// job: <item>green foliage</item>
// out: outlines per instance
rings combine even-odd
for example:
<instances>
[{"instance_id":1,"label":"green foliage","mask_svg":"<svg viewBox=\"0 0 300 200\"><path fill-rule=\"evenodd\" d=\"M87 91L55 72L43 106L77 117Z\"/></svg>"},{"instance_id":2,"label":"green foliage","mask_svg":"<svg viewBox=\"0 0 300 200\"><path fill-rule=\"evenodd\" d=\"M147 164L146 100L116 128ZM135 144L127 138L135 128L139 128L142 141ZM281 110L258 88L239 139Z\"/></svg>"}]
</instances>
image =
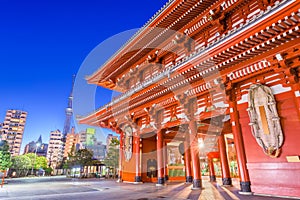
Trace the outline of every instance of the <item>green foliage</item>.
<instances>
[{"instance_id":1,"label":"green foliage","mask_svg":"<svg viewBox=\"0 0 300 200\"><path fill-rule=\"evenodd\" d=\"M91 164L93 156L93 152L87 149L82 149L78 150L75 154L75 157L78 165L79 164L81 166L86 166Z\"/></svg>"},{"instance_id":2,"label":"green foliage","mask_svg":"<svg viewBox=\"0 0 300 200\"><path fill-rule=\"evenodd\" d=\"M31 167L35 167L32 165L34 165L36 157L36 154L34 153L30 153L23 155L27 157L30 159L31 163Z\"/></svg>"},{"instance_id":3,"label":"green foliage","mask_svg":"<svg viewBox=\"0 0 300 200\"><path fill-rule=\"evenodd\" d=\"M16 156L12 158L12 168L15 169L31 169L32 165L30 158L25 155L18 155L20 156Z\"/></svg>"},{"instance_id":4,"label":"green foliage","mask_svg":"<svg viewBox=\"0 0 300 200\"><path fill-rule=\"evenodd\" d=\"M118 139L114 138L111 139L110 147L114 147L119 145L120 143Z\"/></svg>"},{"instance_id":5,"label":"green foliage","mask_svg":"<svg viewBox=\"0 0 300 200\"><path fill-rule=\"evenodd\" d=\"M63 168L68 169L69 169L75 166L82 166L80 167L91 165L93 164L93 152L87 149L80 149L74 153L73 154L71 150L71 153L69 155L68 160L64 163Z\"/></svg>"},{"instance_id":6,"label":"green foliage","mask_svg":"<svg viewBox=\"0 0 300 200\"><path fill-rule=\"evenodd\" d=\"M40 169L36 167L38 167L36 163L38 163L36 161L38 157L35 153L30 153L23 155L26 156L31 160L31 169L33 167L35 169Z\"/></svg>"},{"instance_id":7,"label":"green foliage","mask_svg":"<svg viewBox=\"0 0 300 200\"><path fill-rule=\"evenodd\" d=\"M26 176L29 170L30 169L32 168L32 164L30 158L25 155L20 155L12 158L12 167L10 167L16 171L16 173L17 177L24 176Z\"/></svg>"},{"instance_id":8,"label":"green foliage","mask_svg":"<svg viewBox=\"0 0 300 200\"><path fill-rule=\"evenodd\" d=\"M44 169L46 174L49 175L50 175L53 170L51 167L47 167Z\"/></svg>"},{"instance_id":9,"label":"green foliage","mask_svg":"<svg viewBox=\"0 0 300 200\"><path fill-rule=\"evenodd\" d=\"M39 168L46 169L47 167L47 160L46 158L42 156L38 156L38 158L37 156L34 164L34 168L37 169L41 169Z\"/></svg>"},{"instance_id":10,"label":"green foliage","mask_svg":"<svg viewBox=\"0 0 300 200\"><path fill-rule=\"evenodd\" d=\"M104 163L106 166L107 167L113 169L114 173L115 176L116 172L116 169L118 165L119 161L119 147L120 141L114 138L113 138L108 148L108 152L106 157L104 161Z\"/></svg>"},{"instance_id":11,"label":"green foliage","mask_svg":"<svg viewBox=\"0 0 300 200\"><path fill-rule=\"evenodd\" d=\"M0 141L0 170L7 170L7 168L11 167L12 164L11 159L11 155L9 151L9 147L7 143L7 141Z\"/></svg>"},{"instance_id":12,"label":"green foliage","mask_svg":"<svg viewBox=\"0 0 300 200\"><path fill-rule=\"evenodd\" d=\"M34 169L38 169L43 168L43 169L47 168L47 160L46 158L42 156L38 156L34 153L30 153L23 155L27 157L30 159L31 163L31 168L33 167Z\"/></svg>"},{"instance_id":13,"label":"green foliage","mask_svg":"<svg viewBox=\"0 0 300 200\"><path fill-rule=\"evenodd\" d=\"M65 161L63 164L62 168L65 169L70 169L72 166L69 161Z\"/></svg>"}]
</instances>

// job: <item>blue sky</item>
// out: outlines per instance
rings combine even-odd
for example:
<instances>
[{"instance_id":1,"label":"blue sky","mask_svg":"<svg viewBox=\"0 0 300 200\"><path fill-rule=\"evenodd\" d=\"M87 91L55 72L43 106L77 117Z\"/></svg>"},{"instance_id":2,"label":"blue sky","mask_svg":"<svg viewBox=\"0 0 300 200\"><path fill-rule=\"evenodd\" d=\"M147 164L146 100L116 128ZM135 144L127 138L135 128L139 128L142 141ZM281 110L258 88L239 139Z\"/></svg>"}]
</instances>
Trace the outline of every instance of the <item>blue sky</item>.
<instances>
[{"instance_id":1,"label":"blue sky","mask_svg":"<svg viewBox=\"0 0 300 200\"><path fill-rule=\"evenodd\" d=\"M65 115L64 111L67 105L67 99L70 93L73 74L77 74L79 69L86 68L80 72L80 85L87 84L83 79L84 75L88 75L99 66L88 67L85 63L89 55L100 57L97 62L103 61L109 56L98 53L107 48L105 53L109 54L115 51L135 30L131 29L141 28L167 1L168 0L118 1L82 0L48 0L40 1L26 0L0 0L0 62L1 72L0 86L1 90L0 103L0 121L4 121L6 109L20 109L28 112L28 116L23 139L22 148L29 142L37 139L41 134L44 142L48 143L50 130L63 129ZM96 107L107 103L111 98L111 93L106 90L96 89ZM117 39L114 47L104 41ZM98 46L102 50L93 55L93 49ZM131 30L121 35L116 35L127 30ZM76 127L80 129L84 127Z\"/></svg>"}]
</instances>

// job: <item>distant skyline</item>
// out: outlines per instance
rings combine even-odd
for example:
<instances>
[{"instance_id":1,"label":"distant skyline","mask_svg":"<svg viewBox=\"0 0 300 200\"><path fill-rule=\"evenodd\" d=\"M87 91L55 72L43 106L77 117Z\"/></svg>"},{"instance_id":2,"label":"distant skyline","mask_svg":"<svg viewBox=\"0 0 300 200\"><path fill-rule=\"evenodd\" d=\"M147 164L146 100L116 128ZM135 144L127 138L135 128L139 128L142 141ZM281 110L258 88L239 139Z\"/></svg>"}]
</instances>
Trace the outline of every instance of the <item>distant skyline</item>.
<instances>
[{"instance_id":1,"label":"distant skyline","mask_svg":"<svg viewBox=\"0 0 300 200\"><path fill-rule=\"evenodd\" d=\"M44 143L48 143L50 132L58 129L63 130L65 115L65 111L72 86L72 75L78 73L84 65L86 58L95 47L107 48L106 55L93 54L102 58L96 62L104 61L122 44L139 28L143 26L168 0L162 0L152 1L148 0L142 1L98 1L94 0L78 1L65 0L61 1L55 0L36 1L32 0L25 1L19 0L1 0L0 5L0 58L1 74L0 85L1 89L0 106L0 122L3 122L7 109L17 109L27 111L28 115L22 144L21 155L26 144L32 141L36 141L41 134ZM98 88L96 92L95 108L108 103L113 95L110 91ZM79 72L77 83L82 87L96 87L87 85L83 77L95 71L101 64ZM120 39L112 46L105 46L111 37ZM105 144L104 138L108 132L97 132ZM115 36L125 31L121 37ZM81 127L75 126L79 129L84 129L85 125ZM85 111L80 114L87 114Z\"/></svg>"}]
</instances>

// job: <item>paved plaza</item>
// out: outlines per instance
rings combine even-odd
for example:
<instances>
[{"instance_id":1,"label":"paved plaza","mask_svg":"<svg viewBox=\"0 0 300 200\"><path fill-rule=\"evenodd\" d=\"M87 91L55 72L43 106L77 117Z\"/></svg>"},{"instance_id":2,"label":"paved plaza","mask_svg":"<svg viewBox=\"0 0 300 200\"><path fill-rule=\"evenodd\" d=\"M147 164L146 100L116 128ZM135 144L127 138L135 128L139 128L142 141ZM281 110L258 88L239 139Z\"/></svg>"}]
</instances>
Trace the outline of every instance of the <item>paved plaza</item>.
<instances>
[{"instance_id":1,"label":"paved plaza","mask_svg":"<svg viewBox=\"0 0 300 200\"><path fill-rule=\"evenodd\" d=\"M247 196L238 195L238 190L234 187L224 187L219 185L218 183L212 184L204 177L202 190L191 190L191 185L183 183L169 183L165 186L158 187L153 183L147 183L135 185L131 183L118 183L114 180L96 179L71 179L63 177L41 177L39 178L30 178L8 179L7 183L0 190L0 200L36 200L40 199L53 200L79 200L86 199L91 200L95 199L130 200L147 200L162 199L179 200L184 199L199 200L224 200L249 199L258 200L262 199L275 200L285 199L287 198L264 197L255 195Z\"/></svg>"}]
</instances>

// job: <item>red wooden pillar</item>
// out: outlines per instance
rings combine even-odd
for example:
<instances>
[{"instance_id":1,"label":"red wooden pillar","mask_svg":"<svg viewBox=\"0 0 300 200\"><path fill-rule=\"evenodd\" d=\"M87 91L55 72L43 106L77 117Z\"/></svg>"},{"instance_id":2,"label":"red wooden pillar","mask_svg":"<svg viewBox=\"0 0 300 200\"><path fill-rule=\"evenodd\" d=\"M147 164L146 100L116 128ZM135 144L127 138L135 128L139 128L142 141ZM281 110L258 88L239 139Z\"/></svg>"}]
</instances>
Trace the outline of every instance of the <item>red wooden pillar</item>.
<instances>
[{"instance_id":1,"label":"red wooden pillar","mask_svg":"<svg viewBox=\"0 0 300 200\"><path fill-rule=\"evenodd\" d=\"M298 117L300 120L300 87L299 83L292 85L292 87L294 94L294 98L297 111Z\"/></svg>"},{"instance_id":2,"label":"red wooden pillar","mask_svg":"<svg viewBox=\"0 0 300 200\"><path fill-rule=\"evenodd\" d=\"M168 155L167 144L165 141L163 150L164 158L164 167L165 181L169 180L168 173Z\"/></svg>"},{"instance_id":3,"label":"red wooden pillar","mask_svg":"<svg viewBox=\"0 0 300 200\"><path fill-rule=\"evenodd\" d=\"M119 169L118 182L122 182L122 169L123 153L123 142L124 138L122 137L124 137L124 133L122 132L120 133L120 137L119 152Z\"/></svg>"},{"instance_id":4,"label":"red wooden pillar","mask_svg":"<svg viewBox=\"0 0 300 200\"><path fill-rule=\"evenodd\" d=\"M135 148L135 152L134 150L135 155L136 165L136 169L135 182L137 183L142 182L141 175L140 159L140 138L138 134L136 132L135 138L134 136L135 142L134 140Z\"/></svg>"},{"instance_id":5,"label":"red wooden pillar","mask_svg":"<svg viewBox=\"0 0 300 200\"><path fill-rule=\"evenodd\" d=\"M164 170L163 152L163 139L162 130L159 130L157 133L157 165L158 175L158 179L157 186L160 186L164 184L165 183Z\"/></svg>"},{"instance_id":6,"label":"red wooden pillar","mask_svg":"<svg viewBox=\"0 0 300 200\"><path fill-rule=\"evenodd\" d=\"M225 185L232 185L232 181L230 175L230 171L228 161L226 149L225 138L224 140L224 135L221 134L219 137L218 141L219 145L220 159L221 163L222 177L222 184Z\"/></svg>"},{"instance_id":7,"label":"red wooden pillar","mask_svg":"<svg viewBox=\"0 0 300 200\"><path fill-rule=\"evenodd\" d=\"M209 170L210 178L210 182L216 182L216 177L214 168L213 159L214 158L209 158L208 160Z\"/></svg>"},{"instance_id":8,"label":"red wooden pillar","mask_svg":"<svg viewBox=\"0 0 300 200\"><path fill-rule=\"evenodd\" d=\"M186 134L186 137L184 143L184 151L185 149L184 158L185 166L186 178L186 182L188 183L192 183L193 179L191 169L191 156L190 145L190 141L189 134Z\"/></svg>"},{"instance_id":9,"label":"red wooden pillar","mask_svg":"<svg viewBox=\"0 0 300 200\"><path fill-rule=\"evenodd\" d=\"M189 127L191 132L190 138L191 152L191 156L193 171L193 185L192 189L201 189L202 187L202 183L200 169L199 151L198 144L197 129L197 125L195 121L193 120L192 119L189 123Z\"/></svg>"},{"instance_id":10,"label":"red wooden pillar","mask_svg":"<svg viewBox=\"0 0 300 200\"><path fill-rule=\"evenodd\" d=\"M251 186L249 175L246 164L246 158L243 140L243 138L239 121L239 117L237 107L237 102L235 101L231 101L229 102L230 110L230 119L232 126L232 132L234 136L234 141L236 150L238 166L239 170L240 178L240 183L241 189L240 193L242 193L246 194L251 193L251 189L250 184Z\"/></svg>"}]
</instances>

